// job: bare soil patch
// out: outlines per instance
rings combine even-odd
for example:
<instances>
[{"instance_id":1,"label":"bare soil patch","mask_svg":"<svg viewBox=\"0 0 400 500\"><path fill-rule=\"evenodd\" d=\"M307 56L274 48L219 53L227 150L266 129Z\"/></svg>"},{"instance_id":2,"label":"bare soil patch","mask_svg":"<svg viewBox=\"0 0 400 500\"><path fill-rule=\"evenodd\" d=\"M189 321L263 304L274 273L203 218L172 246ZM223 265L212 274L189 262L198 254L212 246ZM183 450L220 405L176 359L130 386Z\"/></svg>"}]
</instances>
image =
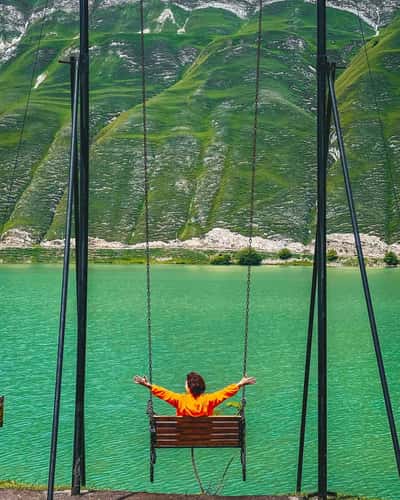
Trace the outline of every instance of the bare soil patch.
<instances>
[{"instance_id":1,"label":"bare soil patch","mask_svg":"<svg viewBox=\"0 0 400 500\"><path fill-rule=\"evenodd\" d=\"M287 496L229 496L188 495L172 494L163 494L140 492L114 491L83 491L80 497L71 497L70 491L58 491L54 493L54 500L62 500L74 498L85 500L126 500L130 499L135 500L220 500L224 499L247 500L298 500L303 497ZM43 500L47 498L47 491L38 491L26 489L0 489L0 499L5 500Z\"/></svg>"}]
</instances>

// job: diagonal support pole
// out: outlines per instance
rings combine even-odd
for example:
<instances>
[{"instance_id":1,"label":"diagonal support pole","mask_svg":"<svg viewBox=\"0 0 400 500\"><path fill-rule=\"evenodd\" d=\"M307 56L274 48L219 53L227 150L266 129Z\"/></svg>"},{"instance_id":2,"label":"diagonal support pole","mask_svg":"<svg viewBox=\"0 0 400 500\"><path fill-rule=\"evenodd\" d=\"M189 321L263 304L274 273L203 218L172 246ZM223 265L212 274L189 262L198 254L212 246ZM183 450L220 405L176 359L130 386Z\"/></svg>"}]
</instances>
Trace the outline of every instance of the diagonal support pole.
<instances>
[{"instance_id":1,"label":"diagonal support pole","mask_svg":"<svg viewBox=\"0 0 400 500\"><path fill-rule=\"evenodd\" d=\"M72 124L69 177L68 182L68 189L65 240L61 298L61 304L59 324L58 350L53 418L50 459L47 496L48 500L53 500L58 436L61 395L64 348L66 321L68 290L71 237L72 215L74 200L74 187L77 168L77 160L75 152L77 145L78 100L79 100L78 88L79 84L79 61L74 57L70 57L72 89Z\"/></svg>"},{"instance_id":2,"label":"diagonal support pole","mask_svg":"<svg viewBox=\"0 0 400 500\"><path fill-rule=\"evenodd\" d=\"M376 356L378 368L391 435L392 441L398 472L400 476L400 449L398 437L385 370L374 311L364 259L357 218L355 208L348 166L340 120L334 84L334 72L335 66L333 63L328 74L329 93L332 100L332 106L334 121L338 142L347 198L355 241L364 294L367 308L371 332Z\"/></svg>"},{"instance_id":3,"label":"diagonal support pole","mask_svg":"<svg viewBox=\"0 0 400 500\"><path fill-rule=\"evenodd\" d=\"M301 492L302 486L303 465L306 424L308 403L309 385L311 361L312 347L314 324L315 305L317 284L317 269L316 252L318 244L317 240L318 236L318 230L316 234L314 252L314 256L310 302L308 326L306 350L306 354L303 389L302 410L299 441L298 464L297 473L296 492Z\"/></svg>"}]
</instances>

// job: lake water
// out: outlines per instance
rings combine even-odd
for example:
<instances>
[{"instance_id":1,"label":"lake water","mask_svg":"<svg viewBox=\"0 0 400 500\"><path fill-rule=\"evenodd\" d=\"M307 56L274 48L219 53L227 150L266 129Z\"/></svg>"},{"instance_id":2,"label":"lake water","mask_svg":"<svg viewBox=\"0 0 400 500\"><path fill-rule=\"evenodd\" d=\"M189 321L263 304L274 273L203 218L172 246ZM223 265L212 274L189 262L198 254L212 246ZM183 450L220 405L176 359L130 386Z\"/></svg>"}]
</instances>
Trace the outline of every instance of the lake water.
<instances>
[{"instance_id":1,"label":"lake water","mask_svg":"<svg viewBox=\"0 0 400 500\"><path fill-rule=\"evenodd\" d=\"M132 375L147 373L147 345L145 323L145 275L143 266L94 266L90 269L87 379L87 481L90 487L184 493L197 493L199 489L193 474L189 450L162 450L158 452L154 485L148 482L148 424L146 414L147 390L132 383ZM225 481L224 494L260 494L294 492L296 484L297 447L300 417L311 268L263 267L254 269L253 301L250 327L248 373L257 377L258 383L247 391L248 482L241 483L239 450L198 450L197 456L200 473L206 486L216 488L229 458L235 456ZM56 359L61 270L59 266L0 266L0 394L6 394L5 426L0 430L0 478L44 484L47 480ZM356 269L330 269L329 279L329 490L400 500L400 489L359 276ZM154 381L177 391L182 391L186 372L196 370L203 374L211 391L240 379L242 367L245 269L237 267L171 266L153 267ZM396 419L400 428L400 270L369 270L379 330ZM56 482L67 485L70 481L74 392L75 323L72 297L68 324ZM316 365L314 356L312 372L303 490L317 490L316 389ZM156 411L173 414L173 409L161 401L156 401Z\"/></svg>"}]
</instances>

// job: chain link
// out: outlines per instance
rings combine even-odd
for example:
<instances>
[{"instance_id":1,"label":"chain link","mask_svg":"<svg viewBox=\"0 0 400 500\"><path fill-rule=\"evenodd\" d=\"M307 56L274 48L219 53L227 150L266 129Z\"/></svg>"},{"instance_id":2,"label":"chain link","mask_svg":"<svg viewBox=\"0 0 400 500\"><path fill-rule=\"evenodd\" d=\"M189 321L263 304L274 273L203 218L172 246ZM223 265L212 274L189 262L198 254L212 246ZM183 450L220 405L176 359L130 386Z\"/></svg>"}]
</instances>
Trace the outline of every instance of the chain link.
<instances>
[{"instance_id":1,"label":"chain link","mask_svg":"<svg viewBox=\"0 0 400 500\"><path fill-rule=\"evenodd\" d=\"M253 246L254 226L255 189L255 180L257 156L257 140L258 132L259 106L260 85L261 55L263 20L263 1L259 0L258 34L257 43L256 81L256 87L254 107L254 118L253 135L252 154L251 189L249 223L249 242L248 247L250 255ZM243 376L247 375L248 347L251 292L251 285L252 267L249 261L247 268L245 318L244 333L243 371ZM243 386L242 393L242 406L243 410L246 403L245 392L245 386Z\"/></svg>"},{"instance_id":2,"label":"chain link","mask_svg":"<svg viewBox=\"0 0 400 500\"><path fill-rule=\"evenodd\" d=\"M142 107L143 129L143 146L144 180L144 198L145 220L145 236L146 244L145 248L146 260L146 280L147 294L146 298L147 314L148 359L148 370L149 380L152 385L153 378L152 342L151 287L150 258L149 231L149 185L148 162L148 138L147 134L146 83L145 49L144 28L144 1L140 0L141 43L142 94ZM154 414L152 398L152 393L150 390L150 396L147 410Z\"/></svg>"},{"instance_id":3,"label":"chain link","mask_svg":"<svg viewBox=\"0 0 400 500\"><path fill-rule=\"evenodd\" d=\"M148 358L149 380L151 384L153 376L152 350L151 296L150 254L149 237L149 204L148 193L149 189L148 166L147 120L146 105L146 84L145 61L144 38L144 11L143 0L140 0L141 34L141 54L142 76L142 99L143 121L143 141L144 163L144 188L145 218L146 258L147 309ZM259 106L260 80L261 50L262 36L262 15L263 1L259 0L259 13L257 47L256 87L253 135L252 160L251 185L251 192L249 226L249 250L252 250L254 228L255 180L257 153L257 141ZM246 375L247 369L249 325L250 311L251 283L251 265L249 264L247 268L246 298L245 315L244 340L243 365L243 375ZM148 407L148 412L153 412L152 395L150 391L150 397ZM246 405L245 392L245 385L242 391L242 408Z\"/></svg>"}]
</instances>

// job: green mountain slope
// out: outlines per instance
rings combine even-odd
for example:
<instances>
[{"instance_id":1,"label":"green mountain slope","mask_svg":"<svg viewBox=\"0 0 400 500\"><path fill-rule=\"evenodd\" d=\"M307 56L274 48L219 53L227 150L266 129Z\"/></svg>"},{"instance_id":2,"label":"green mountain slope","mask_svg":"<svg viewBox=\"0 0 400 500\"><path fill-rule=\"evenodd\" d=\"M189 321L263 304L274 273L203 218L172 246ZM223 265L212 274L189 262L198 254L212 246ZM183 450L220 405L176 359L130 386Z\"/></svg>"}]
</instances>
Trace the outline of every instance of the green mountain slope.
<instances>
[{"instance_id":1,"label":"green mountain slope","mask_svg":"<svg viewBox=\"0 0 400 500\"><path fill-rule=\"evenodd\" d=\"M363 49L356 56L349 67L338 79L337 90L343 116L342 123L349 152L349 158L354 186L354 192L360 217L362 229L382 236L388 242L398 241L400 236L400 165L399 161L400 143L400 76L398 72L400 60L400 17L397 17L388 28L384 29L379 36L372 39L366 47L367 55ZM340 177L339 166L336 162L332 167L330 224L340 231L348 232L350 227L344 204L344 195L342 183L337 181Z\"/></svg>"},{"instance_id":2,"label":"green mountain slope","mask_svg":"<svg viewBox=\"0 0 400 500\"><path fill-rule=\"evenodd\" d=\"M246 234L247 230L254 104L256 36L257 18L241 19L228 11L209 8L189 12L173 4L168 11L164 2L153 0L146 11L146 44L151 192L150 197L151 239L186 238L204 233L215 227L223 227ZM256 190L256 233L263 236L280 235L307 242L314 232L315 204L315 6L297 0L266 5L262 53L261 99ZM41 27L40 20L26 33L14 58L0 68L0 83L4 96L0 110L0 220L3 232L16 228L26 230L37 240L62 237L65 207L65 190L68 163L69 93L68 69L56 61L77 47L76 13L54 12L46 22L35 80L41 74L43 80L32 92L32 99L20 154L15 161L36 41ZM134 242L143 240L143 179L138 8L137 4L126 4L93 11L91 22L91 124L92 128L90 234L104 239ZM400 186L396 178L395 155L391 164L375 165L380 137L372 128L373 106L364 106L369 91L363 50L357 54L361 44L357 18L350 13L328 9L330 55L349 68L338 80L338 91L351 161L361 229L388 239L398 238L399 230L389 187L391 177ZM398 95L393 59L389 65L386 40L397 37L398 25L397 21L370 42L371 65L382 73L386 103L382 112L387 138L399 138L393 101ZM349 231L338 164L333 164L330 171L330 231ZM395 40L390 57L398 57ZM372 36L372 31L364 24L367 35Z\"/></svg>"}]
</instances>

